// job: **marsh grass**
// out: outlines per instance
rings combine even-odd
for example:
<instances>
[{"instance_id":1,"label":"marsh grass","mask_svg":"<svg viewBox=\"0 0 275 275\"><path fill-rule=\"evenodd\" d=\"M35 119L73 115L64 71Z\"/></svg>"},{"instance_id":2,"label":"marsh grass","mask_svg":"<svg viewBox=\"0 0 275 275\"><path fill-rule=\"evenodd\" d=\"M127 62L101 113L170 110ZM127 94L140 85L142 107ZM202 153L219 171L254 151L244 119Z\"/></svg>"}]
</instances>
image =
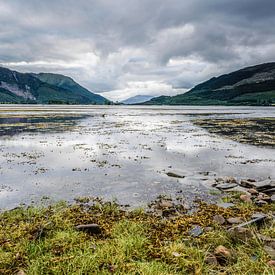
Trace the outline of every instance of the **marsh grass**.
<instances>
[{"instance_id":1,"label":"marsh grass","mask_svg":"<svg viewBox=\"0 0 275 275\"><path fill-rule=\"evenodd\" d=\"M267 264L269 257L263 250L263 243L256 237L250 239L245 242L232 239L226 228L213 223L213 215L222 214L225 218L238 216L247 219L254 212L259 211L258 207L240 203L234 209L225 209L202 203L196 213L177 216L171 219L164 219L140 209L127 211L115 203L107 203L100 201L92 201L83 200L71 205L61 202L52 206L20 208L0 213L0 274L15 274L22 269L27 274L170 274L274 274L274 270ZM225 264L211 265L206 263L206 257L208 253L212 253L217 245L223 245L233 251L234 255L233 259ZM98 235L91 235L75 230L76 224L97 223L102 229L102 233ZM197 238L191 238L188 233L192 225L211 226L212 230L204 233ZM258 232L274 238L274 228L272 224L268 223L261 228L251 227L252 232ZM270 205L260 210L268 213L274 210L274 206ZM236 202L234 195L231 199Z\"/></svg>"}]
</instances>

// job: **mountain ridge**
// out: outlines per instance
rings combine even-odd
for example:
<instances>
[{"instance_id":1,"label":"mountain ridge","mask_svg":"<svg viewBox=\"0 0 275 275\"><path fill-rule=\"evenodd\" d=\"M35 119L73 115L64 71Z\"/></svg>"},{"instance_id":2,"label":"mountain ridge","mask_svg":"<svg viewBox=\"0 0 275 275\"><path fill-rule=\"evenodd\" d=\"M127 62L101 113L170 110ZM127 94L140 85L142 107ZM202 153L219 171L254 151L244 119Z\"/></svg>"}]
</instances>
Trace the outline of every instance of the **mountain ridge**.
<instances>
[{"instance_id":1,"label":"mountain ridge","mask_svg":"<svg viewBox=\"0 0 275 275\"><path fill-rule=\"evenodd\" d=\"M221 75L217 77L213 77L197 85L187 92L185 93L170 97L171 96L161 96L144 103L147 105L220 105L270 105L275 104L275 62L269 62L243 68L239 70L226 74Z\"/></svg>"},{"instance_id":2,"label":"mountain ridge","mask_svg":"<svg viewBox=\"0 0 275 275\"><path fill-rule=\"evenodd\" d=\"M71 78L60 74L48 73L41 73L37 74L33 73L21 73L4 67L0 67L0 103L17 103L34 104L38 103L43 104L110 104L111 102L105 98L88 90L80 85Z\"/></svg>"}]
</instances>

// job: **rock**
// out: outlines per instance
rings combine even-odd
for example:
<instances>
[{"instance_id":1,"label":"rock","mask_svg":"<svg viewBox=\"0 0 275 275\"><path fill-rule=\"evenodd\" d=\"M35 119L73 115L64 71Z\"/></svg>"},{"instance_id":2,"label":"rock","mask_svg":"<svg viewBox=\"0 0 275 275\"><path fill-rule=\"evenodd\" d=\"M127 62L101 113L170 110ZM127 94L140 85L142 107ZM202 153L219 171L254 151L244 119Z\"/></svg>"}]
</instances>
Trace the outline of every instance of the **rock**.
<instances>
[{"instance_id":1,"label":"rock","mask_svg":"<svg viewBox=\"0 0 275 275\"><path fill-rule=\"evenodd\" d=\"M263 192L267 193L264 191L269 190L275 188L275 181L267 180L263 180L265 181L257 182L255 184L256 188L259 192Z\"/></svg>"},{"instance_id":2,"label":"rock","mask_svg":"<svg viewBox=\"0 0 275 275\"><path fill-rule=\"evenodd\" d=\"M233 224L239 224L243 222L243 220L239 217L231 217L233 218L228 218L227 221L228 223Z\"/></svg>"},{"instance_id":3,"label":"rock","mask_svg":"<svg viewBox=\"0 0 275 275\"><path fill-rule=\"evenodd\" d=\"M221 190L226 190L231 189L237 186L237 184L233 183L223 183L219 184L215 187Z\"/></svg>"},{"instance_id":4,"label":"rock","mask_svg":"<svg viewBox=\"0 0 275 275\"><path fill-rule=\"evenodd\" d=\"M181 178L185 178L185 176L177 174L173 172L169 172L165 174L170 177Z\"/></svg>"},{"instance_id":5,"label":"rock","mask_svg":"<svg viewBox=\"0 0 275 275\"><path fill-rule=\"evenodd\" d=\"M256 182L256 180L254 179L249 179L251 178L247 179L247 181L252 182Z\"/></svg>"},{"instance_id":6,"label":"rock","mask_svg":"<svg viewBox=\"0 0 275 275\"><path fill-rule=\"evenodd\" d=\"M228 260L232 257L232 253L231 250L230 250L225 247L221 245L220 245L215 249L214 253L217 258L220 258Z\"/></svg>"},{"instance_id":7,"label":"rock","mask_svg":"<svg viewBox=\"0 0 275 275\"><path fill-rule=\"evenodd\" d=\"M217 260L216 256L210 253L208 253L205 258L205 263L211 265L216 265L218 264L218 260Z\"/></svg>"},{"instance_id":8,"label":"rock","mask_svg":"<svg viewBox=\"0 0 275 275\"><path fill-rule=\"evenodd\" d=\"M172 252L172 255L175 257L180 257L182 255L180 253L176 252Z\"/></svg>"},{"instance_id":9,"label":"rock","mask_svg":"<svg viewBox=\"0 0 275 275\"><path fill-rule=\"evenodd\" d=\"M251 220L247 222L242 223L236 226L231 228L230 230L231 230L235 228L246 227L244 226L250 225L254 223L258 225L262 223L267 217L265 214L259 213L257 213L252 215L252 220Z\"/></svg>"},{"instance_id":10,"label":"rock","mask_svg":"<svg viewBox=\"0 0 275 275\"><path fill-rule=\"evenodd\" d=\"M271 195L275 194L275 188L271 188L264 191L264 192L269 195Z\"/></svg>"},{"instance_id":11,"label":"rock","mask_svg":"<svg viewBox=\"0 0 275 275\"><path fill-rule=\"evenodd\" d=\"M270 256L272 260L275 260L275 249L269 246L264 246L264 251Z\"/></svg>"},{"instance_id":12,"label":"rock","mask_svg":"<svg viewBox=\"0 0 275 275\"><path fill-rule=\"evenodd\" d=\"M213 231L213 227L205 227L204 230L204 232L209 232Z\"/></svg>"},{"instance_id":13,"label":"rock","mask_svg":"<svg viewBox=\"0 0 275 275\"><path fill-rule=\"evenodd\" d=\"M259 200L269 201L270 200L270 196L267 195L263 193L259 193L259 195L257 197L258 201Z\"/></svg>"},{"instance_id":14,"label":"rock","mask_svg":"<svg viewBox=\"0 0 275 275\"><path fill-rule=\"evenodd\" d=\"M17 275L26 275L26 274L23 270L19 270L16 274Z\"/></svg>"},{"instance_id":15,"label":"rock","mask_svg":"<svg viewBox=\"0 0 275 275\"><path fill-rule=\"evenodd\" d=\"M168 217L173 215L174 216L177 212L178 211L174 208L165 208L167 209L163 209L162 214L163 217Z\"/></svg>"},{"instance_id":16,"label":"rock","mask_svg":"<svg viewBox=\"0 0 275 275\"><path fill-rule=\"evenodd\" d=\"M161 200L158 204L159 207L162 208L169 208L173 207L173 203L171 201L165 200Z\"/></svg>"},{"instance_id":17,"label":"rock","mask_svg":"<svg viewBox=\"0 0 275 275\"><path fill-rule=\"evenodd\" d=\"M219 203L216 205L222 208L226 208L224 209L228 208L233 207L236 205L232 203Z\"/></svg>"},{"instance_id":18,"label":"rock","mask_svg":"<svg viewBox=\"0 0 275 275\"><path fill-rule=\"evenodd\" d=\"M233 177L226 177L225 180L226 183L233 183L237 184L237 180Z\"/></svg>"},{"instance_id":19,"label":"rock","mask_svg":"<svg viewBox=\"0 0 275 275\"><path fill-rule=\"evenodd\" d=\"M275 195L272 195L270 198L271 202L275 202Z\"/></svg>"},{"instance_id":20,"label":"rock","mask_svg":"<svg viewBox=\"0 0 275 275\"><path fill-rule=\"evenodd\" d=\"M195 226L189 231L189 235L192 237L197 237L201 235L202 233L203 235L203 228L199 226Z\"/></svg>"},{"instance_id":21,"label":"rock","mask_svg":"<svg viewBox=\"0 0 275 275\"><path fill-rule=\"evenodd\" d=\"M258 191L256 189L252 188L248 189L247 192L248 192L252 195L257 195L258 193Z\"/></svg>"},{"instance_id":22,"label":"rock","mask_svg":"<svg viewBox=\"0 0 275 275\"><path fill-rule=\"evenodd\" d=\"M99 225L97 224L86 224L84 225L80 225L76 226L76 228L77 230L86 232L90 234L99 234L101 233L101 229Z\"/></svg>"},{"instance_id":23,"label":"rock","mask_svg":"<svg viewBox=\"0 0 275 275\"><path fill-rule=\"evenodd\" d=\"M275 260L271 260L267 262L268 265L272 267L275 267Z\"/></svg>"},{"instance_id":24,"label":"rock","mask_svg":"<svg viewBox=\"0 0 275 275\"><path fill-rule=\"evenodd\" d=\"M244 202L251 203L252 202L251 197L250 195L243 194L241 195L240 196L240 200L242 200Z\"/></svg>"},{"instance_id":25,"label":"rock","mask_svg":"<svg viewBox=\"0 0 275 275\"><path fill-rule=\"evenodd\" d=\"M229 232L231 236L231 238L238 240L247 241L249 239L253 238L253 234L252 234L251 230L248 229L243 227L234 227L236 228L229 229L228 233Z\"/></svg>"},{"instance_id":26,"label":"rock","mask_svg":"<svg viewBox=\"0 0 275 275\"><path fill-rule=\"evenodd\" d=\"M225 220L223 216L221 215L216 215L213 217L213 221L216 223L221 225L225 223Z\"/></svg>"},{"instance_id":27,"label":"rock","mask_svg":"<svg viewBox=\"0 0 275 275\"><path fill-rule=\"evenodd\" d=\"M247 188L252 188L256 186L251 182L247 180L241 180L240 183L241 186Z\"/></svg>"},{"instance_id":28,"label":"rock","mask_svg":"<svg viewBox=\"0 0 275 275\"><path fill-rule=\"evenodd\" d=\"M222 178L216 178L215 181L219 183L224 182L224 179Z\"/></svg>"},{"instance_id":29,"label":"rock","mask_svg":"<svg viewBox=\"0 0 275 275\"><path fill-rule=\"evenodd\" d=\"M256 205L261 206L265 205L268 203L266 201L262 200L257 200L255 203Z\"/></svg>"}]
</instances>

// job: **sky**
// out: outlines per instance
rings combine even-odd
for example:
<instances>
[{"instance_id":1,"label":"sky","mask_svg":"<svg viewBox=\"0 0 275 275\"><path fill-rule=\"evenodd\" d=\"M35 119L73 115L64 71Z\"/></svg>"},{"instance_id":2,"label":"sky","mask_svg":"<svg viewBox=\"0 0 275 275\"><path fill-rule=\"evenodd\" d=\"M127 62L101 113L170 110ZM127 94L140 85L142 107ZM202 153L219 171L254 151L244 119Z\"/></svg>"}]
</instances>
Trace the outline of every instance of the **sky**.
<instances>
[{"instance_id":1,"label":"sky","mask_svg":"<svg viewBox=\"0 0 275 275\"><path fill-rule=\"evenodd\" d=\"M71 77L83 86L112 100L119 101L135 95L172 95L184 93L195 85L212 77L239 69L246 66L275 61L275 0L269 0L84 0L26 0L0 0L0 65L22 72L50 72L64 74Z\"/></svg>"}]
</instances>

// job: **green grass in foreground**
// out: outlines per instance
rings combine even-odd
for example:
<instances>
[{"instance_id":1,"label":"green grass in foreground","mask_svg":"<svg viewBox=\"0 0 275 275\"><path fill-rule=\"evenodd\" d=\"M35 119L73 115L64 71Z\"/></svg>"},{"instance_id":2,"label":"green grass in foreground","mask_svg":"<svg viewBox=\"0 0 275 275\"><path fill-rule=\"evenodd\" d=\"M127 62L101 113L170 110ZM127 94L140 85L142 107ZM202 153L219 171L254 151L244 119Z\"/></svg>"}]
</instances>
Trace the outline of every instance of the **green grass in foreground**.
<instances>
[{"instance_id":1,"label":"green grass in foreground","mask_svg":"<svg viewBox=\"0 0 275 275\"><path fill-rule=\"evenodd\" d=\"M191 215L185 214L168 219L164 219L140 210L126 211L114 203L104 203L100 201L88 204L79 202L73 205L62 203L47 207L38 207L20 208L0 213L0 274L14 274L21 270L28 274L181 274L274 274L274 270L267 263L270 259L263 249L264 244L256 236L257 232L269 237L274 237L274 229L273 224L268 223L259 229L255 227L251 227L254 237L244 241L233 239L225 227L213 223L213 215L220 214L226 218L233 217L241 217L247 220L253 212L259 211L267 213L274 211L274 204L269 205L259 208L253 205L242 203L231 209L225 209L212 205L201 204L197 212ZM233 257L224 263L215 265L207 264L205 260L208 253L212 253L218 245L223 245L232 251ZM98 235L91 235L75 230L75 224L98 223L102 229L102 233ZM190 237L188 233L192 225L211 226L212 230L204 233L198 238Z\"/></svg>"}]
</instances>

